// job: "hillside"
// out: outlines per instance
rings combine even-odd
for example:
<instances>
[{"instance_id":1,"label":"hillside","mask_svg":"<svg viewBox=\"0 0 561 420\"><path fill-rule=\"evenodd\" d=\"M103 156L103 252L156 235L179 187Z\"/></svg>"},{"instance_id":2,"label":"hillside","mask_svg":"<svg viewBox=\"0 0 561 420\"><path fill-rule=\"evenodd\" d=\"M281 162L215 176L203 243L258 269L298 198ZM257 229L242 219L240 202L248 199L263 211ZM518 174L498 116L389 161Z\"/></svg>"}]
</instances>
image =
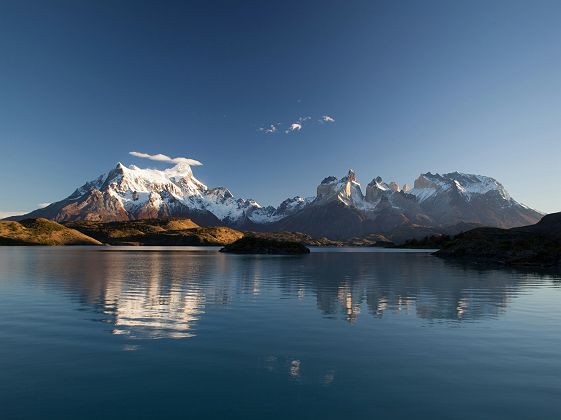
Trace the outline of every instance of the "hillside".
<instances>
[{"instance_id":1,"label":"hillside","mask_svg":"<svg viewBox=\"0 0 561 420\"><path fill-rule=\"evenodd\" d=\"M148 219L144 220L117 222L68 222L65 226L75 229L103 243L114 245L159 245L163 246L182 245L225 245L233 242L243 237L243 233L227 227L201 227L188 219Z\"/></svg>"},{"instance_id":2,"label":"hillside","mask_svg":"<svg viewBox=\"0 0 561 420\"><path fill-rule=\"evenodd\" d=\"M523 265L556 266L561 264L561 213L555 213L544 216L537 224L523 227L509 229L487 228L477 228L456 236L434 255L444 258L459 259L485 263L489 262L510 265Z\"/></svg>"},{"instance_id":3,"label":"hillside","mask_svg":"<svg viewBox=\"0 0 561 420\"><path fill-rule=\"evenodd\" d=\"M0 245L97 245L101 245L101 242L86 235L78 231L60 224L46 219L39 218L37 219L29 219L18 222L12 221L0 221Z\"/></svg>"}]
</instances>

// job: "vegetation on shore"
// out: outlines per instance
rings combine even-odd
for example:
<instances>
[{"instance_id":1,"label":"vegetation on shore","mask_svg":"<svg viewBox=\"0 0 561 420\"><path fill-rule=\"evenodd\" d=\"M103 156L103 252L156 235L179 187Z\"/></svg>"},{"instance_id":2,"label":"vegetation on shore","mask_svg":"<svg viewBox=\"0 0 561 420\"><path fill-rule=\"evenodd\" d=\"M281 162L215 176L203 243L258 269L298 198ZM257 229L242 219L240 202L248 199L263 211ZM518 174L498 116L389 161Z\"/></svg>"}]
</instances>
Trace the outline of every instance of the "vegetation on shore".
<instances>
[{"instance_id":1,"label":"vegetation on shore","mask_svg":"<svg viewBox=\"0 0 561 420\"><path fill-rule=\"evenodd\" d=\"M135 221L117 222L93 222L87 221L66 223L66 226L71 227L101 242L112 245L157 245L162 246L185 245L198 246L213 245L217 246L229 244L243 237L243 233L234 229L223 227L201 227L188 219L148 219Z\"/></svg>"},{"instance_id":2,"label":"vegetation on shore","mask_svg":"<svg viewBox=\"0 0 561 420\"><path fill-rule=\"evenodd\" d=\"M18 222L12 221L0 221L0 245L49 245L53 246L68 245L101 245L101 242L78 231L62 225L56 222L47 219L39 218L37 219L29 219Z\"/></svg>"}]
</instances>

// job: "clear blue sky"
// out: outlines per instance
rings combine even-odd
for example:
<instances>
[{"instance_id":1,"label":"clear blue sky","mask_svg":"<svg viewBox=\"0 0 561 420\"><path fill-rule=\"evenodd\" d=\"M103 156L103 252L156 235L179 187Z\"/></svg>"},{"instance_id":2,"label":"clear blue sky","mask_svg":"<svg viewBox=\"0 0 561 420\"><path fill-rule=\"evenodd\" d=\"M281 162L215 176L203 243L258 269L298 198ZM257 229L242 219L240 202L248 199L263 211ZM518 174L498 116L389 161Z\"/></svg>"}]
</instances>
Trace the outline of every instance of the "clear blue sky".
<instances>
[{"instance_id":1,"label":"clear blue sky","mask_svg":"<svg viewBox=\"0 0 561 420\"><path fill-rule=\"evenodd\" d=\"M195 175L209 186L225 185L237 196L275 205L292 195L314 195L317 184L328 175L342 176L353 167L363 185L379 174L386 180L411 183L420 172L460 171L494 176L506 186L514 198L545 212L561 211L561 1L521 1L253 1L57 1L2 0L0 4L0 211L32 210L40 203L61 200L78 186L113 167L118 162L157 167L158 163L129 156L128 151L186 156L202 161L204 166L194 168ZM287 125L308 116L301 130L286 134ZM284 124L273 134L258 130L278 121ZM334 123L317 122L323 114L335 118Z\"/></svg>"}]
</instances>

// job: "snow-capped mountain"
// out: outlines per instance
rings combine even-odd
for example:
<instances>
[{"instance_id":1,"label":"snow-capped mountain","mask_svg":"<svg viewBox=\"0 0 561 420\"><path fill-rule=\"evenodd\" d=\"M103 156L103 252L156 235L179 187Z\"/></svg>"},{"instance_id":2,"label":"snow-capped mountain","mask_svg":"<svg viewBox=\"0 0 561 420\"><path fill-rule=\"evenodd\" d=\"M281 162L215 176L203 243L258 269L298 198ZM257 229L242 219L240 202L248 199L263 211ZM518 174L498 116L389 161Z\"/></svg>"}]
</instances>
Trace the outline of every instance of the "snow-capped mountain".
<instances>
[{"instance_id":1,"label":"snow-capped mountain","mask_svg":"<svg viewBox=\"0 0 561 420\"><path fill-rule=\"evenodd\" d=\"M46 217L59 221L89 220L102 221L117 221L148 218L181 217L190 217L203 224L213 223L219 224L237 220L244 214L249 214L260 207L254 200L236 200L227 188L209 188L194 177L190 166L183 162L167 170L142 169L135 166L126 167L120 163L115 168L94 180L86 183L65 199L33 212L24 217Z\"/></svg>"},{"instance_id":2,"label":"snow-capped mountain","mask_svg":"<svg viewBox=\"0 0 561 420\"><path fill-rule=\"evenodd\" d=\"M77 220L112 221L170 217L189 218L202 225L225 225L254 230L293 230L319 236L346 237L376 232L387 232L403 226L447 226L459 223L473 223L507 228L535 223L543 215L513 200L503 186L493 178L456 172L442 175L428 173L420 175L415 181L413 190L406 185L401 187L395 182L386 183L379 176L367 184L364 193L352 169L344 178L327 177L318 185L316 197L304 198L298 196L285 200L277 207L264 207L252 199L236 199L226 187L210 188L195 178L189 165L184 162L166 170L144 169L134 166L126 167L120 163L115 168L80 187L65 199L17 218L44 217L64 222Z\"/></svg>"},{"instance_id":3,"label":"snow-capped mountain","mask_svg":"<svg viewBox=\"0 0 561 420\"><path fill-rule=\"evenodd\" d=\"M536 223L541 218L542 214L519 203L512 198L501 184L493 178L455 172L442 175L428 173L420 175L415 181L413 190L406 183L402 188L395 182L385 183L381 177L374 178L366 187L364 195L354 172L350 170L347 176L340 179L333 176L325 178L317 188L317 197L300 211L279 221L279 230L298 230L314 235L323 235L335 238L363 235L374 232L390 232L407 227L418 226L443 228L461 224L473 224L506 228Z\"/></svg>"}]
</instances>

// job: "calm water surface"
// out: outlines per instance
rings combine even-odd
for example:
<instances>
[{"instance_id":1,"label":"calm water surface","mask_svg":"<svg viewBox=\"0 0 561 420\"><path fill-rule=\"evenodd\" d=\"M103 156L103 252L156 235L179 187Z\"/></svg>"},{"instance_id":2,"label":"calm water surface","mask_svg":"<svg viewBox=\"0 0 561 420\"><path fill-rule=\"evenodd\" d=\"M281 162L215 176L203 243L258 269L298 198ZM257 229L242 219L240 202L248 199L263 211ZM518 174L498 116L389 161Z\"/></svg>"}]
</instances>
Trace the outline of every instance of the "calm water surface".
<instances>
[{"instance_id":1,"label":"calm water surface","mask_svg":"<svg viewBox=\"0 0 561 420\"><path fill-rule=\"evenodd\" d=\"M449 264L422 252L345 252L323 249L302 257L222 255L211 249L175 248L21 248L0 247L0 418L107 419L115 418L342 419L352 418L509 419L561 419L561 274L473 268Z\"/></svg>"}]
</instances>

